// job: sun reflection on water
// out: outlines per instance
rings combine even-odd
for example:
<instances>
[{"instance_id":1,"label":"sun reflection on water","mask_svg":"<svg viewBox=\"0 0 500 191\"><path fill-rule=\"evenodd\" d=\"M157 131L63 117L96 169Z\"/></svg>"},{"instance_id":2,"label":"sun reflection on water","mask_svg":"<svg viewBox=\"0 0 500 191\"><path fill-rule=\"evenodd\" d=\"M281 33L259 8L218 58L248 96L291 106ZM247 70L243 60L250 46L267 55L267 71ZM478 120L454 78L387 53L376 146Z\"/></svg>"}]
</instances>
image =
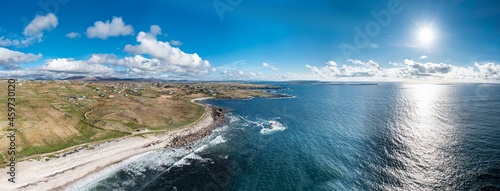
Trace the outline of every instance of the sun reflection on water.
<instances>
[{"instance_id":1,"label":"sun reflection on water","mask_svg":"<svg viewBox=\"0 0 500 191\"><path fill-rule=\"evenodd\" d=\"M449 108L446 104L446 97L449 87L441 85L425 84L406 84L401 91L397 115L398 115L396 124L393 128L393 137L397 151L393 152L392 157L399 161L401 165L393 169L389 169L388 172L399 179L403 189L418 190L431 186L437 189L449 179L452 173L453 154L449 152L449 148L452 143L453 127L451 122L452 118L452 114Z\"/></svg>"}]
</instances>

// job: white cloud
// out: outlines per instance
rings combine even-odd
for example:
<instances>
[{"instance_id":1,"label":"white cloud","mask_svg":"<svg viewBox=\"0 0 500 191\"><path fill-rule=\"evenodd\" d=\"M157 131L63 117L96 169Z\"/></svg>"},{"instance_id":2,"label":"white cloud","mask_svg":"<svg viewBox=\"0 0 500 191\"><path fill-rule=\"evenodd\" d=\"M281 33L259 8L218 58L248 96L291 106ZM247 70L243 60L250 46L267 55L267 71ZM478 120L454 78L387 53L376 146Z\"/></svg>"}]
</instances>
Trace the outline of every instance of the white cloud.
<instances>
[{"instance_id":1,"label":"white cloud","mask_svg":"<svg viewBox=\"0 0 500 191\"><path fill-rule=\"evenodd\" d=\"M330 62L329 60L326 64L330 66L335 66L336 68L337 64L335 61L330 60Z\"/></svg>"},{"instance_id":2,"label":"white cloud","mask_svg":"<svg viewBox=\"0 0 500 191\"><path fill-rule=\"evenodd\" d=\"M140 32L137 37L137 40L140 44L134 46L129 44L125 46L124 51L137 55L145 55L153 57L147 61L153 61L159 64L158 68L163 68L167 71L171 71L173 70L178 73L184 73L188 75L199 74L205 74L211 71L211 65L207 60L203 60L197 53L190 54L184 52L177 47L172 47L169 42L164 42L156 40L156 36L150 33ZM139 57L133 57L137 59L141 57Z\"/></svg>"},{"instance_id":3,"label":"white cloud","mask_svg":"<svg viewBox=\"0 0 500 191\"><path fill-rule=\"evenodd\" d=\"M8 39L3 36L1 37L0 38L0 46L6 47L8 46L15 45L16 42L11 41L13 40ZM17 44L19 43L17 40Z\"/></svg>"},{"instance_id":4,"label":"white cloud","mask_svg":"<svg viewBox=\"0 0 500 191\"><path fill-rule=\"evenodd\" d=\"M150 32L151 34L156 36L157 35L162 34L161 28L157 25L152 25L150 28Z\"/></svg>"},{"instance_id":5,"label":"white cloud","mask_svg":"<svg viewBox=\"0 0 500 191\"><path fill-rule=\"evenodd\" d=\"M163 73L167 72L170 73L174 73L177 75L204 74L209 72L208 69L203 71L199 71L195 69L188 68L181 66L177 65L167 64L163 62L159 59L154 58L152 59L146 58L141 55L136 55L132 57L126 57L122 59L118 59L108 63L110 64L124 66L136 70L152 72L157 73Z\"/></svg>"},{"instance_id":6,"label":"white cloud","mask_svg":"<svg viewBox=\"0 0 500 191\"><path fill-rule=\"evenodd\" d=\"M419 58L422 59L426 59L429 58L425 55L423 55Z\"/></svg>"},{"instance_id":7,"label":"white cloud","mask_svg":"<svg viewBox=\"0 0 500 191\"><path fill-rule=\"evenodd\" d=\"M58 59L54 59L46 61L46 63L42 66L42 70L50 71L54 72L77 73L84 73L97 74L112 73L113 69L107 67L102 65L93 63L83 60L76 60L69 58L60 58Z\"/></svg>"},{"instance_id":8,"label":"white cloud","mask_svg":"<svg viewBox=\"0 0 500 191\"><path fill-rule=\"evenodd\" d=\"M130 77L162 77L166 78L200 75L206 74L210 72L215 72L215 69L210 66L209 62L200 58L196 53L192 54L185 53L178 48L170 46L169 42L164 42L156 40L156 35L160 33L161 29L153 26L150 33L140 32L137 37L138 45L126 45L125 51L135 55L120 58L113 54L93 54L88 60L75 60L71 58L62 58L49 60L40 68L44 71L57 73L74 74L105 75L109 76ZM253 72L247 75L254 75ZM119 67L109 67L110 65Z\"/></svg>"},{"instance_id":9,"label":"white cloud","mask_svg":"<svg viewBox=\"0 0 500 191\"><path fill-rule=\"evenodd\" d=\"M328 72L324 70L326 69L324 67L323 70L318 69L316 66L312 66L307 64L305 66L311 70L313 72L321 77L326 77L323 72L323 71Z\"/></svg>"},{"instance_id":10,"label":"white cloud","mask_svg":"<svg viewBox=\"0 0 500 191\"><path fill-rule=\"evenodd\" d=\"M491 63L487 63L482 65L476 62L475 62L474 66L479 69L479 74L483 77L489 79L500 79L500 64Z\"/></svg>"},{"instance_id":11,"label":"white cloud","mask_svg":"<svg viewBox=\"0 0 500 191\"><path fill-rule=\"evenodd\" d=\"M47 71L36 69L18 69L16 70L4 71L0 70L0 76L8 78L13 78L32 79L62 79L72 76L64 73L59 73Z\"/></svg>"},{"instance_id":12,"label":"white cloud","mask_svg":"<svg viewBox=\"0 0 500 191\"><path fill-rule=\"evenodd\" d=\"M12 43L10 39L4 39L6 38L2 36L1 38L0 36L0 46L6 47L4 46L10 46Z\"/></svg>"},{"instance_id":13,"label":"white cloud","mask_svg":"<svg viewBox=\"0 0 500 191\"><path fill-rule=\"evenodd\" d=\"M171 40L170 43L171 45L176 46L181 46L183 43L181 41L175 40Z\"/></svg>"},{"instance_id":14,"label":"white cloud","mask_svg":"<svg viewBox=\"0 0 500 191\"><path fill-rule=\"evenodd\" d=\"M398 67L396 66L401 66L402 64L401 63L393 62L389 62L390 65L394 66Z\"/></svg>"},{"instance_id":15,"label":"white cloud","mask_svg":"<svg viewBox=\"0 0 500 191\"><path fill-rule=\"evenodd\" d=\"M11 50L1 47L0 48L0 65L3 65L4 70L5 69L13 69L18 68L18 64L23 63L32 62L36 61L42 57L41 53L37 55L29 53L28 54L16 51Z\"/></svg>"},{"instance_id":16,"label":"white cloud","mask_svg":"<svg viewBox=\"0 0 500 191\"><path fill-rule=\"evenodd\" d=\"M296 79L303 80L318 80L379 81L427 80L436 81L455 81L466 82L477 81L500 82L500 64L490 63L475 63L470 66L458 66L442 63L420 63L413 60L406 59L400 67L382 68L374 70L376 62L352 60L346 64L340 65L333 61L327 61L323 67L307 65L305 66L315 74L291 73L284 73L265 76L261 73L254 72L242 69L225 69L202 78L207 79L213 77L217 77L213 79L262 80L281 80L285 79L290 80ZM90 76L104 76L126 78L148 77L170 79L184 79L188 76L190 80L194 77L185 74L193 73L188 68L177 65L166 65L161 59L153 58L147 58L141 55L131 56L120 58L112 54L95 54L87 60L76 60L69 58L63 58L46 61L45 65L37 69L22 69L13 67L8 71L0 70L0 76L22 78L46 78L60 79L84 74ZM0 54L0 58L4 58L4 54ZM108 67L110 65L119 67ZM8 64L3 67L10 67ZM213 72L215 70L208 69Z\"/></svg>"},{"instance_id":17,"label":"white cloud","mask_svg":"<svg viewBox=\"0 0 500 191\"><path fill-rule=\"evenodd\" d=\"M251 72L248 74L250 77L254 77L258 75L257 73Z\"/></svg>"},{"instance_id":18,"label":"white cloud","mask_svg":"<svg viewBox=\"0 0 500 191\"><path fill-rule=\"evenodd\" d=\"M275 71L279 70L277 67L270 65L264 62L263 64L262 62L262 66L267 68L271 68L270 69Z\"/></svg>"},{"instance_id":19,"label":"white cloud","mask_svg":"<svg viewBox=\"0 0 500 191\"><path fill-rule=\"evenodd\" d=\"M121 17L113 17L112 21L107 20L106 22L98 21L94 23L94 26L88 28L86 33L88 38L99 38L104 40L108 38L108 37L112 37L125 36L133 34L134 30L132 26L130 25L125 25Z\"/></svg>"},{"instance_id":20,"label":"white cloud","mask_svg":"<svg viewBox=\"0 0 500 191\"><path fill-rule=\"evenodd\" d=\"M328 65L324 67L324 70L328 70L330 72L323 72L325 73L329 73L330 76L347 77L373 76L377 75L381 69L381 68L378 63L377 63L372 60L367 61L369 62L365 62L358 60L354 60L350 59L346 61L355 64L355 66L346 65L342 65L340 68L334 61L330 61L325 64ZM361 65L359 66L356 65Z\"/></svg>"},{"instance_id":21,"label":"white cloud","mask_svg":"<svg viewBox=\"0 0 500 191\"><path fill-rule=\"evenodd\" d=\"M369 68L376 69L374 70L379 70L380 68L379 64L373 61L374 60L370 60L367 62L363 62L359 60L356 60L350 59L346 61L349 62L350 62L354 64L363 65Z\"/></svg>"},{"instance_id":22,"label":"white cloud","mask_svg":"<svg viewBox=\"0 0 500 191\"><path fill-rule=\"evenodd\" d=\"M46 30L51 30L54 28L58 25L58 20L56 16L52 13L50 13L45 16L42 16L38 15L28 24L24 30L23 34L26 36L39 36L43 35L43 31Z\"/></svg>"},{"instance_id":23,"label":"white cloud","mask_svg":"<svg viewBox=\"0 0 500 191\"><path fill-rule=\"evenodd\" d=\"M74 38L80 38L81 36L79 33L75 32L71 32L67 34L66 37L69 38L73 39Z\"/></svg>"},{"instance_id":24,"label":"white cloud","mask_svg":"<svg viewBox=\"0 0 500 191\"><path fill-rule=\"evenodd\" d=\"M23 35L25 36L17 39L9 39L4 37L0 37L0 46L6 47L9 46L25 47L33 44L42 41L44 33L42 32L51 30L57 27L58 23L58 18L54 14L50 13L44 16L42 15L38 15L24 28Z\"/></svg>"},{"instance_id":25,"label":"white cloud","mask_svg":"<svg viewBox=\"0 0 500 191\"><path fill-rule=\"evenodd\" d=\"M438 63L440 64L427 62L428 63L419 63L412 60L405 59L404 62L407 66L408 71L416 75L425 75L437 73L440 74L444 74L449 73L452 69L452 65L443 63Z\"/></svg>"},{"instance_id":26,"label":"white cloud","mask_svg":"<svg viewBox=\"0 0 500 191\"><path fill-rule=\"evenodd\" d=\"M227 70L222 70L222 71L218 73L223 78L227 80L246 80L253 79L251 80L263 79L260 77L263 77L263 73L261 72L255 73L257 72L245 72L242 70L231 71Z\"/></svg>"},{"instance_id":27,"label":"white cloud","mask_svg":"<svg viewBox=\"0 0 500 191\"><path fill-rule=\"evenodd\" d=\"M453 66L451 71L449 73L442 75L446 78L461 80L474 81L481 80L485 80L486 78L481 77L478 72L476 72L474 67L457 67Z\"/></svg>"},{"instance_id":28,"label":"white cloud","mask_svg":"<svg viewBox=\"0 0 500 191\"><path fill-rule=\"evenodd\" d=\"M364 65L365 63L359 60L348 59L347 62L351 62L351 63L360 65Z\"/></svg>"},{"instance_id":29,"label":"white cloud","mask_svg":"<svg viewBox=\"0 0 500 191\"><path fill-rule=\"evenodd\" d=\"M93 65L108 65L123 66L135 73L146 73L149 75L157 76L163 73L170 73L177 76L183 76L205 74L209 72L214 72L215 70L211 68L192 68L178 65L170 64L164 62L160 59L154 58L147 58L141 55L130 56L122 58L118 58L116 55L110 54L94 54L91 58L82 62Z\"/></svg>"},{"instance_id":30,"label":"white cloud","mask_svg":"<svg viewBox=\"0 0 500 191\"><path fill-rule=\"evenodd\" d=\"M382 68L375 62L371 60L367 62L363 62L359 60L347 60L355 65L343 65L340 67L333 61L327 62L324 67L319 68L315 66L306 65L316 76L316 78L323 79L344 79L381 80L400 80L409 79L442 80L440 79L451 80L473 81L482 80L500 80L500 65L493 63L489 63L483 64L475 63L474 67L470 66L466 67L459 66L443 63L430 63L432 62L423 63L417 62L413 60L405 59L404 64L392 63L394 67L390 68Z\"/></svg>"},{"instance_id":31,"label":"white cloud","mask_svg":"<svg viewBox=\"0 0 500 191\"><path fill-rule=\"evenodd\" d=\"M23 47L29 46L35 43L43 41L43 32L46 31L52 30L57 27L58 23L58 19L52 12L44 16L42 15L37 15L24 29L23 33L24 37L20 37L17 39L10 39L3 37L5 36L0 37L0 46L6 47L10 46Z\"/></svg>"}]
</instances>

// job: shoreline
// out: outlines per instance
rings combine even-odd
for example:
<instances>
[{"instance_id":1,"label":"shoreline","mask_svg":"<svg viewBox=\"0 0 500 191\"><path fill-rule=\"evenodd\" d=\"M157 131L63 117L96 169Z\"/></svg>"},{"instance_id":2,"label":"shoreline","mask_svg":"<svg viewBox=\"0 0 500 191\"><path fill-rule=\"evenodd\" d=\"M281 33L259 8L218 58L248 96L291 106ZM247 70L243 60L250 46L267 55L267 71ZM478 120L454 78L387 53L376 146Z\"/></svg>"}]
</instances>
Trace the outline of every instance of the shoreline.
<instances>
[{"instance_id":1,"label":"shoreline","mask_svg":"<svg viewBox=\"0 0 500 191\"><path fill-rule=\"evenodd\" d=\"M206 110L203 114L196 122L172 131L168 131L158 134L146 134L139 136L125 137L107 141L102 143L91 144L91 148L83 149L70 155L64 157L60 157L46 161L39 161L27 160L16 163L16 183L10 183L6 181L8 177L6 173L0 173L0 187L12 190L62 190L86 178L111 166L122 162L133 157L152 151L164 148L176 148L187 145L195 141L210 135L212 131L227 120L225 116L225 109L213 106L201 104L199 101L212 98L208 97L191 99L192 103L203 106Z\"/></svg>"}]
</instances>

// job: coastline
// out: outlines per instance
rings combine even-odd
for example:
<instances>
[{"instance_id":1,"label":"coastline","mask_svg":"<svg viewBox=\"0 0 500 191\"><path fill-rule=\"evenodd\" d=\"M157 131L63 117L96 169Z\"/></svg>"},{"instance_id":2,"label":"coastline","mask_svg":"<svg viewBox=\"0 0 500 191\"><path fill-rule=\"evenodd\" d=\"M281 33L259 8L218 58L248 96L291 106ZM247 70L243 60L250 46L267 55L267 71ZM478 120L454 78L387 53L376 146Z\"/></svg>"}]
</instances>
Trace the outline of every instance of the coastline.
<instances>
[{"instance_id":1,"label":"coastline","mask_svg":"<svg viewBox=\"0 0 500 191\"><path fill-rule=\"evenodd\" d=\"M224 113L224 109L212 106L201 104L198 102L207 99L212 99L209 97L192 99L191 102L201 105L205 108L204 114L194 123L178 129L158 134L146 134L141 136L137 136L121 138L91 145L91 149L83 149L70 155L53 159L46 161L35 161L31 160L19 162L16 165L17 172L16 183L14 184L7 182L7 173L0 173L0 187L10 190L62 190L82 180L91 175L101 171L110 166L121 162L128 159L145 153L163 148L172 148L184 146L208 135L222 123L226 121Z\"/></svg>"}]
</instances>

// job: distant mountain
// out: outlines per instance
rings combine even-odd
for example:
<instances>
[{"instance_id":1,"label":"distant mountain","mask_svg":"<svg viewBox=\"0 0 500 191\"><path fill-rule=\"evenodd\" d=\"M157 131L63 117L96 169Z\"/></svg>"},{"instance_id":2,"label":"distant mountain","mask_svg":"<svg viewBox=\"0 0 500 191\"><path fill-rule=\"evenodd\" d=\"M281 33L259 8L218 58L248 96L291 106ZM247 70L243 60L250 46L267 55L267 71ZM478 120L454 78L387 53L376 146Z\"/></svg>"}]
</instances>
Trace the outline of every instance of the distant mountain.
<instances>
[{"instance_id":1,"label":"distant mountain","mask_svg":"<svg viewBox=\"0 0 500 191\"><path fill-rule=\"evenodd\" d=\"M83 76L72 76L74 77L69 77L63 80L74 80L89 81L94 81L99 80L95 77Z\"/></svg>"},{"instance_id":2,"label":"distant mountain","mask_svg":"<svg viewBox=\"0 0 500 191\"><path fill-rule=\"evenodd\" d=\"M151 78L125 78L107 77L98 77L80 76L72 76L74 77L69 77L64 79L64 80L77 81L135 81L154 82L163 81L163 80Z\"/></svg>"}]
</instances>

